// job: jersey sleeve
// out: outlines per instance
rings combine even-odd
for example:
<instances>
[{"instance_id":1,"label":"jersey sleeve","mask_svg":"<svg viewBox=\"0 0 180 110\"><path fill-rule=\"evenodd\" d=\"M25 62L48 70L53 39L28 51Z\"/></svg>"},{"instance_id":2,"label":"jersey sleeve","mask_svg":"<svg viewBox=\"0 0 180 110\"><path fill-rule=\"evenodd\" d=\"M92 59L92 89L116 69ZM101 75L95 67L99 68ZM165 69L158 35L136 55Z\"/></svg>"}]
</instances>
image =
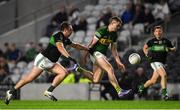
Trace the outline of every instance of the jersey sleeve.
<instances>
[{"instance_id":1,"label":"jersey sleeve","mask_svg":"<svg viewBox=\"0 0 180 110\"><path fill-rule=\"evenodd\" d=\"M167 47L172 48L174 47L171 42L171 41L167 39Z\"/></svg>"},{"instance_id":2,"label":"jersey sleeve","mask_svg":"<svg viewBox=\"0 0 180 110\"><path fill-rule=\"evenodd\" d=\"M66 45L71 45L72 43L73 42L69 39L66 39L65 42Z\"/></svg>"},{"instance_id":3,"label":"jersey sleeve","mask_svg":"<svg viewBox=\"0 0 180 110\"><path fill-rule=\"evenodd\" d=\"M100 39L103 35L103 31L101 27L100 29L98 29L95 33L96 38Z\"/></svg>"},{"instance_id":4,"label":"jersey sleeve","mask_svg":"<svg viewBox=\"0 0 180 110\"><path fill-rule=\"evenodd\" d=\"M147 47L151 47L153 45L153 41L151 40L149 40L146 44L149 46Z\"/></svg>"},{"instance_id":5,"label":"jersey sleeve","mask_svg":"<svg viewBox=\"0 0 180 110\"><path fill-rule=\"evenodd\" d=\"M59 33L58 33L54 35L54 39L55 43L58 42L62 42L63 44L63 35L62 35Z\"/></svg>"}]
</instances>

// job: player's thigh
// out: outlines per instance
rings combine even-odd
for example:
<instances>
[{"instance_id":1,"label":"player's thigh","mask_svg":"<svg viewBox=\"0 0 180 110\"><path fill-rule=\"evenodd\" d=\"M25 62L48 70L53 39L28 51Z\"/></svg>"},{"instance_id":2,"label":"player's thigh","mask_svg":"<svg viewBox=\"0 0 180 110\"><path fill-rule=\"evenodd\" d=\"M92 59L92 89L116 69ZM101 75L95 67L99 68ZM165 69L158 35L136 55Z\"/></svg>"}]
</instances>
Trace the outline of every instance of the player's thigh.
<instances>
[{"instance_id":1,"label":"player's thigh","mask_svg":"<svg viewBox=\"0 0 180 110\"><path fill-rule=\"evenodd\" d=\"M28 74L23 77L23 79L27 79L32 80L36 78L41 74L43 70L35 66L34 66Z\"/></svg>"},{"instance_id":2,"label":"player's thigh","mask_svg":"<svg viewBox=\"0 0 180 110\"><path fill-rule=\"evenodd\" d=\"M166 76L166 72L164 68L164 65L162 63L158 62L153 62L152 64L151 62L151 67L155 70L153 71L157 71L155 72L161 76L161 77Z\"/></svg>"},{"instance_id":3,"label":"player's thigh","mask_svg":"<svg viewBox=\"0 0 180 110\"><path fill-rule=\"evenodd\" d=\"M47 70L53 67L55 63L49 60L48 58L43 55L44 54L39 53L36 57L34 61L34 66L35 66L43 70Z\"/></svg>"},{"instance_id":4,"label":"player's thigh","mask_svg":"<svg viewBox=\"0 0 180 110\"><path fill-rule=\"evenodd\" d=\"M60 64L56 63L55 63L53 67L50 69L48 70L53 73L58 74L66 75L67 73L66 69Z\"/></svg>"},{"instance_id":5,"label":"player's thigh","mask_svg":"<svg viewBox=\"0 0 180 110\"><path fill-rule=\"evenodd\" d=\"M110 72L108 71L113 72L113 68L111 64L109 63L105 57L99 57L101 58L96 58L96 62L98 65L100 67L107 72Z\"/></svg>"},{"instance_id":6,"label":"player's thigh","mask_svg":"<svg viewBox=\"0 0 180 110\"><path fill-rule=\"evenodd\" d=\"M154 71L152 76L151 79L152 82L155 83L159 77L159 74L155 71Z\"/></svg>"},{"instance_id":7,"label":"player's thigh","mask_svg":"<svg viewBox=\"0 0 180 110\"><path fill-rule=\"evenodd\" d=\"M103 75L102 69L97 65L95 64L93 64L93 79L95 82L99 82L101 79Z\"/></svg>"},{"instance_id":8,"label":"player's thigh","mask_svg":"<svg viewBox=\"0 0 180 110\"><path fill-rule=\"evenodd\" d=\"M162 77L166 77L167 75L165 69L162 67L157 70L158 74Z\"/></svg>"}]
</instances>

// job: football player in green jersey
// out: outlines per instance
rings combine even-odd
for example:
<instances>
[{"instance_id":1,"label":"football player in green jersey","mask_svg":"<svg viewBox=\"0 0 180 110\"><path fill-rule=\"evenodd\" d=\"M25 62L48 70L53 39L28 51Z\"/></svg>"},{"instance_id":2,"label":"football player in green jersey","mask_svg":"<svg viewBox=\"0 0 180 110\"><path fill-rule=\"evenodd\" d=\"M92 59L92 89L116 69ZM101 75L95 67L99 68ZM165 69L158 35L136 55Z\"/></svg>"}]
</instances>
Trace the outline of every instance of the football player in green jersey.
<instances>
[{"instance_id":1,"label":"football player in green jersey","mask_svg":"<svg viewBox=\"0 0 180 110\"><path fill-rule=\"evenodd\" d=\"M6 92L5 103L8 105L12 97L15 92L16 91L28 83L32 81L40 75L43 71L44 70L46 70L56 74L51 86L44 92L44 95L54 101L58 101L57 100L53 95L52 92L63 80L68 74L68 70L65 69L62 65L57 62L60 56L62 55L71 61L72 61L75 63L77 63L75 59L74 60L66 50L65 47L68 45L72 47L80 50L84 50L88 51L88 48L80 44L76 43L70 41L69 37L71 34L73 30L72 26L68 23L66 22L64 22L61 24L60 31L56 33L51 36L49 44L47 48L43 51L37 55L34 61L34 65L31 71L24 77L10 90L9 90ZM74 68L75 70L75 67Z\"/></svg>"},{"instance_id":2,"label":"football player in green jersey","mask_svg":"<svg viewBox=\"0 0 180 110\"><path fill-rule=\"evenodd\" d=\"M110 25L106 26L100 28L96 31L94 36L90 44L89 43L89 48L90 58L93 63L93 73L91 73L85 70L81 68L79 68L76 70L82 73L89 78L92 82L96 83L100 81L102 77L104 70L108 75L108 77L110 82L116 90L119 96L120 97L121 97L129 93L132 90L125 90L121 89L115 76L113 67L112 66L108 61L106 56L109 45L111 45L111 49L113 57L114 57L118 67L124 72L125 71L125 67L123 63L121 61L116 48L117 44L116 42L117 40L118 35L117 34L118 29L121 27L122 23L121 19L118 17L115 16L110 19L109 24Z\"/></svg>"},{"instance_id":3,"label":"football player in green jersey","mask_svg":"<svg viewBox=\"0 0 180 110\"><path fill-rule=\"evenodd\" d=\"M163 30L161 26L155 26L153 30L154 37L152 39L148 40L148 42L144 45L143 50L144 54L150 59L150 64L152 68L154 71L152 76L150 80L149 80L144 84L139 87L139 91L140 95L144 90L146 88L147 88L152 85L155 84L158 78L161 77L161 81L162 95L164 100L167 100L169 98L167 92L167 76L166 72L164 68L164 65L166 61L167 53L170 51L174 51L176 50L175 46L172 45L171 41L170 41L166 38L163 37Z\"/></svg>"}]
</instances>

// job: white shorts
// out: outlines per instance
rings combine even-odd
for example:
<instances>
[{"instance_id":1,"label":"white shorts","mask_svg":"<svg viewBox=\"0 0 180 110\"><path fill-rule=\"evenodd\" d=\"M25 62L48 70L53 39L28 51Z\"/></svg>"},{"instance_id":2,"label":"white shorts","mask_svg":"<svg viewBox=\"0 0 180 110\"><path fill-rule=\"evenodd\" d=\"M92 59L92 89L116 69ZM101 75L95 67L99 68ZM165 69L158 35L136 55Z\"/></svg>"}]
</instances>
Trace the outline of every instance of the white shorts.
<instances>
[{"instance_id":1,"label":"white shorts","mask_svg":"<svg viewBox=\"0 0 180 110\"><path fill-rule=\"evenodd\" d=\"M164 68L165 67L163 63L159 62L153 62L150 64L154 71L160 68Z\"/></svg>"},{"instance_id":2,"label":"white shorts","mask_svg":"<svg viewBox=\"0 0 180 110\"><path fill-rule=\"evenodd\" d=\"M94 64L96 60L96 59L101 58L102 58L102 57L106 59L106 56L103 54L97 51L96 50L93 54L93 55L94 56L90 55L90 59Z\"/></svg>"},{"instance_id":3,"label":"white shorts","mask_svg":"<svg viewBox=\"0 0 180 110\"><path fill-rule=\"evenodd\" d=\"M40 52L36 57L34 61L34 66L38 67L39 68L45 70L43 69L48 69L53 67L55 63L51 62L48 58L44 57Z\"/></svg>"}]
</instances>

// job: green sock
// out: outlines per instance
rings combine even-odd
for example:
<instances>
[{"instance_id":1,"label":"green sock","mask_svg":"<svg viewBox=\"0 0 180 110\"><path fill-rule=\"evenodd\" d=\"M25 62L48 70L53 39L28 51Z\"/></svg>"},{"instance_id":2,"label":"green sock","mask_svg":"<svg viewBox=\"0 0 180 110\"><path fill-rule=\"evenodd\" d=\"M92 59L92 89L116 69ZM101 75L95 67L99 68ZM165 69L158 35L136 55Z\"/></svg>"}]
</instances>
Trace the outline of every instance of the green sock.
<instances>
[{"instance_id":1,"label":"green sock","mask_svg":"<svg viewBox=\"0 0 180 110\"><path fill-rule=\"evenodd\" d=\"M115 89L117 92L118 94L121 90L121 88L120 87L116 87Z\"/></svg>"},{"instance_id":2,"label":"green sock","mask_svg":"<svg viewBox=\"0 0 180 110\"><path fill-rule=\"evenodd\" d=\"M76 71L80 72L81 74L83 72L83 68L79 67L78 67Z\"/></svg>"},{"instance_id":3,"label":"green sock","mask_svg":"<svg viewBox=\"0 0 180 110\"><path fill-rule=\"evenodd\" d=\"M143 92L145 88L144 85L145 84L143 84L139 86L139 92Z\"/></svg>"},{"instance_id":4,"label":"green sock","mask_svg":"<svg viewBox=\"0 0 180 110\"><path fill-rule=\"evenodd\" d=\"M162 90L162 94L163 96L167 95L167 89L165 88L163 89Z\"/></svg>"}]
</instances>

